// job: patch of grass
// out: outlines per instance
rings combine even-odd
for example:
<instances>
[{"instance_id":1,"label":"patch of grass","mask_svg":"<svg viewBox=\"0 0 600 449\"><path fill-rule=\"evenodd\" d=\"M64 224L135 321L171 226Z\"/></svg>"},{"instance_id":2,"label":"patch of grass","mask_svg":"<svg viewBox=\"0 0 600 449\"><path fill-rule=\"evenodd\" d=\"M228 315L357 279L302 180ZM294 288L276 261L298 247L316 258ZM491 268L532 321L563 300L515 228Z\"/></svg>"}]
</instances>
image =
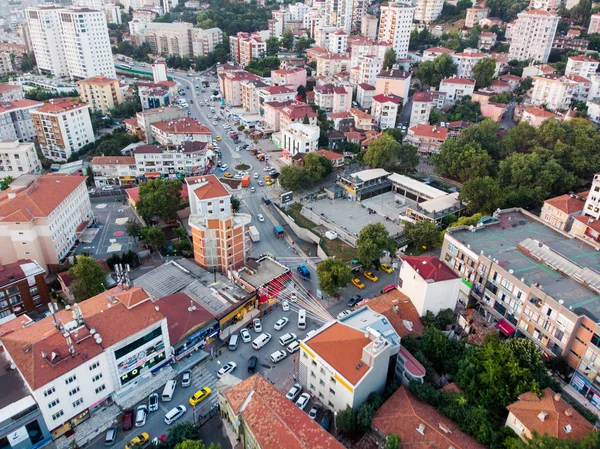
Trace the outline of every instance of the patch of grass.
<instances>
[{"instance_id":1,"label":"patch of grass","mask_svg":"<svg viewBox=\"0 0 600 449\"><path fill-rule=\"evenodd\" d=\"M338 238L334 240L330 240L324 237L321 241L321 245L323 249L329 257L336 257L341 259L345 262L349 261L357 257L358 250L352 247L344 242Z\"/></svg>"},{"instance_id":2,"label":"patch of grass","mask_svg":"<svg viewBox=\"0 0 600 449\"><path fill-rule=\"evenodd\" d=\"M418 256L426 252L428 250L426 249L418 248L412 243L410 243L407 248L404 252L405 255L410 256ZM430 249L432 248L427 248Z\"/></svg>"},{"instance_id":3,"label":"patch of grass","mask_svg":"<svg viewBox=\"0 0 600 449\"><path fill-rule=\"evenodd\" d=\"M294 219L295 223L304 228L310 229L314 229L317 225L302 215L301 212L303 205L296 203L288 208L286 212L290 217Z\"/></svg>"},{"instance_id":4,"label":"patch of grass","mask_svg":"<svg viewBox=\"0 0 600 449\"><path fill-rule=\"evenodd\" d=\"M240 171L245 171L250 169L250 166L246 164L240 164L235 166L235 170Z\"/></svg>"}]
</instances>

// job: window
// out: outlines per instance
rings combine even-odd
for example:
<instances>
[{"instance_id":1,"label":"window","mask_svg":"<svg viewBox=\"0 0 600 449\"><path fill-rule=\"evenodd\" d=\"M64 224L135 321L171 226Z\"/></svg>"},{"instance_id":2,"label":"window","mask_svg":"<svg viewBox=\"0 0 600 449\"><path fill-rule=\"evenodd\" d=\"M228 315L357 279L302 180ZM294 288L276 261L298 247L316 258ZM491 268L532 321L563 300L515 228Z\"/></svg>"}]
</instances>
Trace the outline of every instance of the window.
<instances>
[{"instance_id":1,"label":"window","mask_svg":"<svg viewBox=\"0 0 600 449\"><path fill-rule=\"evenodd\" d=\"M76 408L83 403L83 398L80 398L78 399L74 402L72 404L73 408Z\"/></svg>"},{"instance_id":2,"label":"window","mask_svg":"<svg viewBox=\"0 0 600 449\"><path fill-rule=\"evenodd\" d=\"M91 371L99 367L99 362L94 362L93 364L89 366L89 370Z\"/></svg>"},{"instance_id":3,"label":"window","mask_svg":"<svg viewBox=\"0 0 600 449\"><path fill-rule=\"evenodd\" d=\"M73 390L69 391L69 396L72 396L76 394L80 391L80 388L78 387L74 388Z\"/></svg>"},{"instance_id":4,"label":"window","mask_svg":"<svg viewBox=\"0 0 600 449\"><path fill-rule=\"evenodd\" d=\"M315 390L315 386L312 384L310 384L310 388L311 390Z\"/></svg>"},{"instance_id":5,"label":"window","mask_svg":"<svg viewBox=\"0 0 600 449\"><path fill-rule=\"evenodd\" d=\"M52 415L52 419L55 420L56 420L64 415L64 413L61 409L60 411Z\"/></svg>"},{"instance_id":6,"label":"window","mask_svg":"<svg viewBox=\"0 0 600 449\"><path fill-rule=\"evenodd\" d=\"M100 386L95 389L95 393L97 394L106 389L105 385L104 384Z\"/></svg>"},{"instance_id":7,"label":"window","mask_svg":"<svg viewBox=\"0 0 600 449\"><path fill-rule=\"evenodd\" d=\"M334 377L331 377L330 379L331 383L336 384L336 381Z\"/></svg>"},{"instance_id":8,"label":"window","mask_svg":"<svg viewBox=\"0 0 600 449\"><path fill-rule=\"evenodd\" d=\"M335 389L334 391L331 387L329 390L329 391L331 395L335 396Z\"/></svg>"},{"instance_id":9,"label":"window","mask_svg":"<svg viewBox=\"0 0 600 449\"><path fill-rule=\"evenodd\" d=\"M76 380L76 376L74 375L72 376L71 376L65 380L65 384L67 384L67 385L75 381Z\"/></svg>"},{"instance_id":10,"label":"window","mask_svg":"<svg viewBox=\"0 0 600 449\"><path fill-rule=\"evenodd\" d=\"M316 374L312 371L311 372L311 377L316 378Z\"/></svg>"},{"instance_id":11,"label":"window","mask_svg":"<svg viewBox=\"0 0 600 449\"><path fill-rule=\"evenodd\" d=\"M60 401L58 398L52 401L53 402L48 403L48 408L50 409L54 407L60 403Z\"/></svg>"},{"instance_id":12,"label":"window","mask_svg":"<svg viewBox=\"0 0 600 449\"><path fill-rule=\"evenodd\" d=\"M313 366L317 366L316 360L315 362L313 359L312 364Z\"/></svg>"},{"instance_id":13,"label":"window","mask_svg":"<svg viewBox=\"0 0 600 449\"><path fill-rule=\"evenodd\" d=\"M325 381L322 379L321 378L319 382L320 384L321 385L325 385Z\"/></svg>"},{"instance_id":14,"label":"window","mask_svg":"<svg viewBox=\"0 0 600 449\"><path fill-rule=\"evenodd\" d=\"M99 380L103 377L102 373L100 373L98 374L92 378L93 383L94 382L97 382Z\"/></svg>"},{"instance_id":15,"label":"window","mask_svg":"<svg viewBox=\"0 0 600 449\"><path fill-rule=\"evenodd\" d=\"M325 373L325 372L324 368L321 368L320 371L320 373L324 375Z\"/></svg>"},{"instance_id":16,"label":"window","mask_svg":"<svg viewBox=\"0 0 600 449\"><path fill-rule=\"evenodd\" d=\"M48 397L49 396L55 392L55 387L52 387L48 389L49 390L44 391L44 397Z\"/></svg>"}]
</instances>

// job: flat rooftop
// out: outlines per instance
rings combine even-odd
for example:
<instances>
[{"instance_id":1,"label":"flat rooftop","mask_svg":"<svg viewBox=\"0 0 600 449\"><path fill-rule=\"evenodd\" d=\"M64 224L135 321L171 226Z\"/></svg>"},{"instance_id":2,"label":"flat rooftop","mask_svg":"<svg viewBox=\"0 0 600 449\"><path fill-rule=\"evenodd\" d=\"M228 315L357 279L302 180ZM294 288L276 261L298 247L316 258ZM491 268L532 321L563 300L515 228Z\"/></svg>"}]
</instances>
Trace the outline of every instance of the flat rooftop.
<instances>
[{"instance_id":1,"label":"flat rooftop","mask_svg":"<svg viewBox=\"0 0 600 449\"><path fill-rule=\"evenodd\" d=\"M447 233L474 252L497 260L498 265L507 270L512 270L513 275L529 285L539 283L542 290L557 301L564 300L564 305L575 313L587 315L595 321L600 321L600 295L569 276L578 277L595 286L600 278L600 254L594 248L579 240L568 237L548 226L535 217L520 210L510 209L499 214L497 220L472 232L468 228L448 229ZM535 254L535 258L528 254Z\"/></svg>"},{"instance_id":2,"label":"flat rooftop","mask_svg":"<svg viewBox=\"0 0 600 449\"><path fill-rule=\"evenodd\" d=\"M246 291L232 283L224 276L219 273L211 273L196 265L191 259L179 259L175 261L170 261L154 269L134 280L135 285L140 286L155 300L180 292L184 293L213 315L217 317L236 305L249 295Z\"/></svg>"},{"instance_id":3,"label":"flat rooftop","mask_svg":"<svg viewBox=\"0 0 600 449\"><path fill-rule=\"evenodd\" d=\"M10 368L10 364L4 351L0 351L0 410L30 395L28 388L16 369L12 370Z\"/></svg>"},{"instance_id":4,"label":"flat rooftop","mask_svg":"<svg viewBox=\"0 0 600 449\"><path fill-rule=\"evenodd\" d=\"M367 305L356 310L342 318L340 322L361 331L366 331L367 327L373 329L380 333L392 346L400 346L400 337L394 329L392 325L385 316L371 309L367 304Z\"/></svg>"},{"instance_id":5,"label":"flat rooftop","mask_svg":"<svg viewBox=\"0 0 600 449\"><path fill-rule=\"evenodd\" d=\"M248 283L257 289L274 279L286 273L290 269L267 257L257 260L257 263L247 264L245 268L240 270L239 273L240 278Z\"/></svg>"}]
</instances>

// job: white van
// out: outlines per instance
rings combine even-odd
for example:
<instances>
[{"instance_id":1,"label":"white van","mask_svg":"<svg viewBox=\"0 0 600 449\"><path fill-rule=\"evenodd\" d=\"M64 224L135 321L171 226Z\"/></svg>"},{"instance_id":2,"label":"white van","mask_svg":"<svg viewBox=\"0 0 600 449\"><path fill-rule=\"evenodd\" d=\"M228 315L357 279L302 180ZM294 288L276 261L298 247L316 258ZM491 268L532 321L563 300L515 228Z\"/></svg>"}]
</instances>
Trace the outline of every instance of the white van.
<instances>
[{"instance_id":1,"label":"white van","mask_svg":"<svg viewBox=\"0 0 600 449\"><path fill-rule=\"evenodd\" d=\"M283 346L285 346L296 340L297 338L296 334L292 333L286 333L279 338L279 343Z\"/></svg>"},{"instance_id":2,"label":"white van","mask_svg":"<svg viewBox=\"0 0 600 449\"><path fill-rule=\"evenodd\" d=\"M271 339L271 335L268 333L264 333L260 335L252 342L252 347L256 350L258 350L265 346Z\"/></svg>"},{"instance_id":3,"label":"white van","mask_svg":"<svg viewBox=\"0 0 600 449\"><path fill-rule=\"evenodd\" d=\"M169 425L175 421L183 415L186 411L186 407L182 405L179 405L170 410L165 416L164 420L167 425Z\"/></svg>"},{"instance_id":4,"label":"white van","mask_svg":"<svg viewBox=\"0 0 600 449\"><path fill-rule=\"evenodd\" d=\"M232 334L229 340L229 344L228 346L230 351L234 351L237 349L239 341L239 335L237 334Z\"/></svg>"},{"instance_id":5,"label":"white van","mask_svg":"<svg viewBox=\"0 0 600 449\"><path fill-rule=\"evenodd\" d=\"M177 380L169 380L166 384L163 390L162 395L161 397L163 402L166 402L171 401L173 395L177 384Z\"/></svg>"},{"instance_id":6,"label":"white van","mask_svg":"<svg viewBox=\"0 0 600 449\"><path fill-rule=\"evenodd\" d=\"M304 309L299 309L298 316L298 328L301 329L305 329L306 327L306 310Z\"/></svg>"}]
</instances>

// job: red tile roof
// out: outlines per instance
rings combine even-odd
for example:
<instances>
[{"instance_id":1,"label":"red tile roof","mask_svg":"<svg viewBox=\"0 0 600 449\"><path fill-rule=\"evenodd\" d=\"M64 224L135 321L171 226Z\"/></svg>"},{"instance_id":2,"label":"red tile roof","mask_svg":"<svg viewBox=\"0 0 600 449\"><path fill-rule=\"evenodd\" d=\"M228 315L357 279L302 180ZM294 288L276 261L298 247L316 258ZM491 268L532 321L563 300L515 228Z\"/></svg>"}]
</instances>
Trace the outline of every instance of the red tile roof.
<instances>
[{"instance_id":1,"label":"red tile roof","mask_svg":"<svg viewBox=\"0 0 600 449\"><path fill-rule=\"evenodd\" d=\"M403 79L407 79L412 75L410 74L412 73L401 70L392 68L393 69L381 71L377 76L377 78L382 78Z\"/></svg>"},{"instance_id":2,"label":"red tile roof","mask_svg":"<svg viewBox=\"0 0 600 449\"><path fill-rule=\"evenodd\" d=\"M360 83L359 86L361 89L369 91L377 89L375 87L367 83Z\"/></svg>"},{"instance_id":3,"label":"red tile roof","mask_svg":"<svg viewBox=\"0 0 600 449\"><path fill-rule=\"evenodd\" d=\"M419 124L409 128L409 132L416 137L422 137L433 138L445 141L447 137L448 133L447 128L437 126L433 125Z\"/></svg>"},{"instance_id":4,"label":"red tile roof","mask_svg":"<svg viewBox=\"0 0 600 449\"><path fill-rule=\"evenodd\" d=\"M47 103L35 112L39 113L58 114L63 113L82 108L87 108L91 107L87 104L67 99L51 99L49 103Z\"/></svg>"},{"instance_id":5,"label":"red tile roof","mask_svg":"<svg viewBox=\"0 0 600 449\"><path fill-rule=\"evenodd\" d=\"M196 197L201 200L231 196L224 186L215 175L205 175L207 176L191 177L185 179L189 189L193 191ZM197 182L202 184L203 180L207 182L199 187L194 188Z\"/></svg>"},{"instance_id":6,"label":"red tile roof","mask_svg":"<svg viewBox=\"0 0 600 449\"><path fill-rule=\"evenodd\" d=\"M413 96L413 101L416 102L431 102L433 99L433 95L429 92L416 92Z\"/></svg>"},{"instance_id":7,"label":"red tile roof","mask_svg":"<svg viewBox=\"0 0 600 449\"><path fill-rule=\"evenodd\" d=\"M305 342L304 344L318 355L337 372L353 385L356 385L370 369L368 365L361 362L364 347L371 343L370 339L365 337L364 333L342 323L336 322ZM362 363L359 369L356 368Z\"/></svg>"},{"instance_id":8,"label":"red tile roof","mask_svg":"<svg viewBox=\"0 0 600 449\"><path fill-rule=\"evenodd\" d=\"M44 103L37 101L26 99L20 100L15 100L8 102L4 102L0 103L0 113L3 113L18 109L24 108L35 107L40 107L44 105Z\"/></svg>"},{"instance_id":9,"label":"red tile roof","mask_svg":"<svg viewBox=\"0 0 600 449\"><path fill-rule=\"evenodd\" d=\"M318 116L311 106L305 103L299 102L293 102L280 110L281 114L288 117L293 120L302 118L306 117L311 118Z\"/></svg>"},{"instance_id":10,"label":"red tile roof","mask_svg":"<svg viewBox=\"0 0 600 449\"><path fill-rule=\"evenodd\" d=\"M400 337L404 337L408 335L415 337L422 335L424 328L418 312L408 297L398 290L395 289L377 296L371 299L365 306L369 306L372 310L385 316Z\"/></svg>"},{"instance_id":11,"label":"red tile roof","mask_svg":"<svg viewBox=\"0 0 600 449\"><path fill-rule=\"evenodd\" d=\"M78 187L86 182L86 177L53 174L38 176L30 185L25 188L17 190L13 187L0 193L0 221L5 222L31 221L35 217L46 217L51 213ZM11 193L16 193L16 198L8 198Z\"/></svg>"},{"instance_id":12,"label":"red tile roof","mask_svg":"<svg viewBox=\"0 0 600 449\"><path fill-rule=\"evenodd\" d=\"M559 117L558 115L535 106L528 106L524 108L523 107L523 111L535 116L542 117L552 118L555 117Z\"/></svg>"},{"instance_id":13,"label":"red tile roof","mask_svg":"<svg viewBox=\"0 0 600 449\"><path fill-rule=\"evenodd\" d=\"M408 263L414 270L418 270L419 274L423 279L435 282L439 282L456 279L459 277L436 257L432 256L403 256L402 258L403 262Z\"/></svg>"},{"instance_id":14,"label":"red tile roof","mask_svg":"<svg viewBox=\"0 0 600 449\"><path fill-rule=\"evenodd\" d=\"M570 56L569 55L568 59L580 62L593 62L597 63L600 62L590 56L586 56L585 54L580 54L582 55Z\"/></svg>"},{"instance_id":15,"label":"red tile roof","mask_svg":"<svg viewBox=\"0 0 600 449\"><path fill-rule=\"evenodd\" d=\"M112 346L163 319L163 315L156 311L151 301L143 302L130 310L116 297L111 304L109 297L121 294L121 287L116 287L78 304L86 323L102 337L102 346L98 345L93 338L83 339L90 334L86 327L78 329L79 344L74 345L75 355L71 358L65 339L55 327L52 317L48 317L25 328L13 331L2 336L2 343L31 389L38 389L55 379L65 374L100 354L104 349ZM72 320L72 311L62 310L55 315L63 324ZM50 358L53 352L57 354L60 362L53 365L40 354L45 353ZM133 287L130 291L142 290L138 287ZM133 292L129 295L138 294Z\"/></svg>"},{"instance_id":16,"label":"red tile roof","mask_svg":"<svg viewBox=\"0 0 600 449\"><path fill-rule=\"evenodd\" d=\"M351 118L353 116L347 111L341 111L343 112L332 113L327 116L328 119L347 118Z\"/></svg>"},{"instance_id":17,"label":"red tile roof","mask_svg":"<svg viewBox=\"0 0 600 449\"><path fill-rule=\"evenodd\" d=\"M133 156L97 156L92 159L92 165L136 165L135 159Z\"/></svg>"},{"instance_id":18,"label":"red tile roof","mask_svg":"<svg viewBox=\"0 0 600 449\"><path fill-rule=\"evenodd\" d=\"M192 300L188 295L182 292L179 292L174 294L166 296L157 300L154 304L167 319L170 341L172 345L178 342L192 332L202 327L209 321L215 318L213 314L208 311L196 302L191 302ZM190 304L192 304L197 308L193 312L188 311Z\"/></svg>"},{"instance_id":19,"label":"red tile roof","mask_svg":"<svg viewBox=\"0 0 600 449\"><path fill-rule=\"evenodd\" d=\"M432 47L425 50L424 51L424 52L441 53L453 53L456 51L454 50L442 47Z\"/></svg>"},{"instance_id":20,"label":"red tile roof","mask_svg":"<svg viewBox=\"0 0 600 449\"><path fill-rule=\"evenodd\" d=\"M28 259L20 259L18 261L4 265L0 264L0 286L3 286L9 283L12 283L22 279L26 278L25 274L22 268L22 265L32 263L32 261Z\"/></svg>"},{"instance_id":21,"label":"red tile roof","mask_svg":"<svg viewBox=\"0 0 600 449\"><path fill-rule=\"evenodd\" d=\"M327 150L321 149L316 152L316 153L330 161L336 161L344 158L344 155L342 154Z\"/></svg>"},{"instance_id":22,"label":"red tile roof","mask_svg":"<svg viewBox=\"0 0 600 449\"><path fill-rule=\"evenodd\" d=\"M292 93L296 91L288 87L284 86L270 86L268 87L263 88L260 90L267 92L272 95L288 93Z\"/></svg>"},{"instance_id":23,"label":"red tile roof","mask_svg":"<svg viewBox=\"0 0 600 449\"><path fill-rule=\"evenodd\" d=\"M395 434L400 437L403 447L418 447L432 449L453 447L457 449L482 449L486 447L479 444L471 437L463 433L454 422L442 415L433 407L417 399L415 395L401 386L377 411L372 421L372 427L386 435ZM421 425L425 426L422 434L416 430Z\"/></svg>"},{"instance_id":24,"label":"red tile roof","mask_svg":"<svg viewBox=\"0 0 600 449\"><path fill-rule=\"evenodd\" d=\"M0 94L14 90L20 90L23 88L19 85L1 84L0 85Z\"/></svg>"},{"instance_id":25,"label":"red tile roof","mask_svg":"<svg viewBox=\"0 0 600 449\"><path fill-rule=\"evenodd\" d=\"M508 406L507 409L531 432L536 432L542 435L550 435L562 440L565 439L579 439L593 430L594 426L584 418L567 403L562 398L560 394L556 393L547 387L543 392L542 398L538 398L533 392L528 392L520 395L518 401ZM542 412L546 412L546 415L542 421L539 416ZM566 432L565 428L570 428L570 432Z\"/></svg>"},{"instance_id":26,"label":"red tile roof","mask_svg":"<svg viewBox=\"0 0 600 449\"><path fill-rule=\"evenodd\" d=\"M309 418L307 414L299 409L269 382L257 374L224 391L225 399L235 414L242 416L244 424L248 426L261 449L345 449L342 445L316 422Z\"/></svg>"},{"instance_id":27,"label":"red tile roof","mask_svg":"<svg viewBox=\"0 0 600 449\"><path fill-rule=\"evenodd\" d=\"M385 103L389 102L393 103L397 105L402 101L401 97L391 94L380 94L373 97L373 101L381 103Z\"/></svg>"},{"instance_id":28,"label":"red tile roof","mask_svg":"<svg viewBox=\"0 0 600 449\"><path fill-rule=\"evenodd\" d=\"M452 77L454 78L449 78L443 79L441 83L452 84L462 84L475 86L475 81L467 78L457 77Z\"/></svg>"},{"instance_id":29,"label":"red tile roof","mask_svg":"<svg viewBox=\"0 0 600 449\"><path fill-rule=\"evenodd\" d=\"M77 84L94 85L105 85L114 83L118 81L118 79L116 79L105 77L101 75L99 75L94 77L79 81Z\"/></svg>"},{"instance_id":30,"label":"red tile roof","mask_svg":"<svg viewBox=\"0 0 600 449\"><path fill-rule=\"evenodd\" d=\"M212 132L198 121L189 117L180 118L152 123L150 127L154 127L163 132L169 134L195 134L212 135Z\"/></svg>"},{"instance_id":31,"label":"red tile roof","mask_svg":"<svg viewBox=\"0 0 600 449\"><path fill-rule=\"evenodd\" d=\"M577 212L581 212L585 204L585 200L584 200L579 197L572 196L568 194L564 194L553 198L548 199L544 202L565 213L570 215Z\"/></svg>"},{"instance_id":32,"label":"red tile roof","mask_svg":"<svg viewBox=\"0 0 600 449\"><path fill-rule=\"evenodd\" d=\"M597 219L593 219L592 217L584 215L577 215L579 216L574 216L573 219L585 225L591 229L595 231L600 233L600 220Z\"/></svg>"},{"instance_id":33,"label":"red tile roof","mask_svg":"<svg viewBox=\"0 0 600 449\"><path fill-rule=\"evenodd\" d=\"M510 74L505 74L507 75L502 75L498 78L501 79L506 79L516 81L521 81L522 79L522 78L516 75Z\"/></svg>"}]
</instances>

